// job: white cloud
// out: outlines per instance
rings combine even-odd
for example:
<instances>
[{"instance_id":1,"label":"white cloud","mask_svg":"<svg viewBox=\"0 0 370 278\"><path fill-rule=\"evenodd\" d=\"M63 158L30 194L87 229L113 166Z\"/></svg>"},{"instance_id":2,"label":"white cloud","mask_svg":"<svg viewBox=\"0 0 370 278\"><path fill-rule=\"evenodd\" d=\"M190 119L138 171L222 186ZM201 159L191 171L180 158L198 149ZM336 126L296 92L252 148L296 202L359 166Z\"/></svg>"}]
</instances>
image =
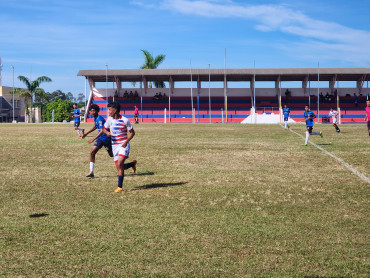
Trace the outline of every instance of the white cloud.
<instances>
[{"instance_id":1,"label":"white cloud","mask_svg":"<svg viewBox=\"0 0 370 278\"><path fill-rule=\"evenodd\" d=\"M304 40L310 40L311 44L315 45L314 49L317 51L316 56L322 51L328 54L327 58L338 59L343 58L342 54L345 54L347 59L357 63L363 61L370 62L370 58L368 54L368 50L370 46L370 32L347 27L334 22L319 20L309 17L299 10L295 10L285 5L255 5L239 4L232 1L220 1L200 0L196 1L182 0L162 0L160 8L174 11L185 14L211 18L238 18L257 22L255 28L260 31L265 32L279 31L283 33L296 36ZM295 47L304 47L304 44L295 43Z\"/></svg>"}]
</instances>

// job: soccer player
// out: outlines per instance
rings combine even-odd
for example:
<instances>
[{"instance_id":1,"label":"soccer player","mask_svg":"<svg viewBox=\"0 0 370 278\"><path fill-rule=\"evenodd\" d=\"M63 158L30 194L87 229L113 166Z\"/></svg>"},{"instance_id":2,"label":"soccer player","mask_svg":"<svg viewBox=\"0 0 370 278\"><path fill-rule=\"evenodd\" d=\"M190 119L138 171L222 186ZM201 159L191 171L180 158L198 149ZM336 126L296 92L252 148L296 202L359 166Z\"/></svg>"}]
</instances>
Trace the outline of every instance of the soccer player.
<instances>
[{"instance_id":1,"label":"soccer player","mask_svg":"<svg viewBox=\"0 0 370 278\"><path fill-rule=\"evenodd\" d=\"M367 107L366 105L365 111L366 113L364 121L368 120L367 121L367 124L369 136L370 136L370 100L367 100L366 103Z\"/></svg>"},{"instance_id":2,"label":"soccer player","mask_svg":"<svg viewBox=\"0 0 370 278\"><path fill-rule=\"evenodd\" d=\"M288 122L290 115L290 109L288 108L286 104L285 103L283 110L284 119L285 129L289 128Z\"/></svg>"},{"instance_id":3,"label":"soccer player","mask_svg":"<svg viewBox=\"0 0 370 278\"><path fill-rule=\"evenodd\" d=\"M136 165L137 161L133 159L133 162L125 164L125 160L129 157L130 147L130 143L129 143L134 136L135 132L129 120L125 117L120 115L120 104L117 102L113 102L108 104L108 118L104 125L104 132L106 135L111 137L114 160L118 174L118 186L114 193L118 193L123 191L122 187L124 176L124 170L131 168L133 173L137 172L136 171ZM128 136L128 132L130 133Z\"/></svg>"},{"instance_id":4,"label":"soccer player","mask_svg":"<svg viewBox=\"0 0 370 278\"><path fill-rule=\"evenodd\" d=\"M80 118L82 115L80 111L77 107L77 104L75 103L73 104L74 114L73 113L74 121L74 129L77 131L78 137L82 137L84 133L84 129L79 128L80 124ZM82 136L81 134L82 131Z\"/></svg>"},{"instance_id":5,"label":"soccer player","mask_svg":"<svg viewBox=\"0 0 370 278\"><path fill-rule=\"evenodd\" d=\"M91 130L90 130L81 137L84 138L89 134L97 129L98 133L94 138L89 140L88 143L90 144L95 141L90 153L90 173L85 176L89 178L94 178L94 173L95 157L97 152L104 146L108 153L110 157L113 157L111 138L106 135L103 130L104 128L105 120L99 113L100 109L98 105L92 104L89 111L90 115L94 118L94 125Z\"/></svg>"},{"instance_id":6,"label":"soccer player","mask_svg":"<svg viewBox=\"0 0 370 278\"><path fill-rule=\"evenodd\" d=\"M303 145L307 146L309 137L311 135L320 135L322 138L323 136L323 135L321 131L319 132L312 132L313 128L313 121L316 117L316 116L310 109L308 105L305 106L304 116L306 123L306 135L305 144Z\"/></svg>"},{"instance_id":7,"label":"soccer player","mask_svg":"<svg viewBox=\"0 0 370 278\"><path fill-rule=\"evenodd\" d=\"M341 132L340 131L340 130L337 124L337 119L338 115L337 111L333 110L333 108L330 108L330 111L328 116L332 118L333 124L333 125L335 128L337 133Z\"/></svg>"}]
</instances>

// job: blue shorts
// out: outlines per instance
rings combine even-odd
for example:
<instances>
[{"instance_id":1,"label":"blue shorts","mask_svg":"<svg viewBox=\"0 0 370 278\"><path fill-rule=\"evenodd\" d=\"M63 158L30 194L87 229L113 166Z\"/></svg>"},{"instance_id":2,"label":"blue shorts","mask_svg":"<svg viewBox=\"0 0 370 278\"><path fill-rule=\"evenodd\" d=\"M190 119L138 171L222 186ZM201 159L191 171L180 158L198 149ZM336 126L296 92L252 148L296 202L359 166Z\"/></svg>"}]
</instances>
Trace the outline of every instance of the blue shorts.
<instances>
[{"instance_id":1,"label":"blue shorts","mask_svg":"<svg viewBox=\"0 0 370 278\"><path fill-rule=\"evenodd\" d=\"M100 149L104 146L108 152L111 152L112 150L112 145L111 140L107 140L105 141L98 138L97 138L94 144L94 146L96 146Z\"/></svg>"},{"instance_id":2,"label":"blue shorts","mask_svg":"<svg viewBox=\"0 0 370 278\"><path fill-rule=\"evenodd\" d=\"M74 122L74 127L79 127L80 123L81 122Z\"/></svg>"}]
</instances>

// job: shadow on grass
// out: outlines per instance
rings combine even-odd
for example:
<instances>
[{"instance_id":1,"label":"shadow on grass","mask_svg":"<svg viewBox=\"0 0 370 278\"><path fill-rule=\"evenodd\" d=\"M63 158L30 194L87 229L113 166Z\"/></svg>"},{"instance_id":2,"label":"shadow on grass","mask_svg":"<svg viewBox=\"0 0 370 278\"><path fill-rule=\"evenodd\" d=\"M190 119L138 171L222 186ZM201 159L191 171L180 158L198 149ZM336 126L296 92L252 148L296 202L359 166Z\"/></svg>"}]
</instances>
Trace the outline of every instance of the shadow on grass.
<instances>
[{"instance_id":1,"label":"shadow on grass","mask_svg":"<svg viewBox=\"0 0 370 278\"><path fill-rule=\"evenodd\" d=\"M316 144L322 146L333 145L330 143L319 143L321 144Z\"/></svg>"},{"instance_id":2,"label":"shadow on grass","mask_svg":"<svg viewBox=\"0 0 370 278\"><path fill-rule=\"evenodd\" d=\"M176 183L154 183L141 186L136 187L131 190L143 190L148 189L161 188L165 187L178 186L183 185L189 183L187 182L180 182Z\"/></svg>"},{"instance_id":3,"label":"shadow on grass","mask_svg":"<svg viewBox=\"0 0 370 278\"><path fill-rule=\"evenodd\" d=\"M156 173L152 172L141 172L143 173L138 173L132 174L130 175L140 176L153 175Z\"/></svg>"},{"instance_id":4,"label":"shadow on grass","mask_svg":"<svg viewBox=\"0 0 370 278\"><path fill-rule=\"evenodd\" d=\"M28 216L31 218L36 218L45 217L49 215L50 214L44 213L38 213L36 214L32 214Z\"/></svg>"},{"instance_id":5,"label":"shadow on grass","mask_svg":"<svg viewBox=\"0 0 370 278\"><path fill-rule=\"evenodd\" d=\"M125 176L146 176L153 175L156 173L152 172L144 172L142 173L125 173ZM117 178L117 175L109 175L105 176L96 176L92 179L107 178ZM93 178L89 178L87 179L91 179Z\"/></svg>"}]
</instances>

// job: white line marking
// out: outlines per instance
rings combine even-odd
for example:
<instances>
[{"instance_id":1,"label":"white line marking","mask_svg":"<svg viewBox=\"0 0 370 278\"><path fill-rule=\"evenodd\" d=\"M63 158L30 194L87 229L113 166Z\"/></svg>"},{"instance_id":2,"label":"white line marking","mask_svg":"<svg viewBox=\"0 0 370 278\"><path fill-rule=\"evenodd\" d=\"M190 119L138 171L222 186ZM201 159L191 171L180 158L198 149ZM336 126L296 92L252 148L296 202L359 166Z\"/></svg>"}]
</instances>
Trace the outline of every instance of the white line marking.
<instances>
[{"instance_id":1,"label":"white line marking","mask_svg":"<svg viewBox=\"0 0 370 278\"><path fill-rule=\"evenodd\" d=\"M323 148L310 141L307 142L309 143L325 153L326 154L330 156L336 160L359 177L360 178L366 182L370 184L370 179L355 169L349 164L343 160L341 158L337 157ZM291 129L289 129L291 132L299 136L304 139L306 138L302 135L296 132ZM279 125L283 128L284 128L281 124Z\"/></svg>"}]
</instances>

